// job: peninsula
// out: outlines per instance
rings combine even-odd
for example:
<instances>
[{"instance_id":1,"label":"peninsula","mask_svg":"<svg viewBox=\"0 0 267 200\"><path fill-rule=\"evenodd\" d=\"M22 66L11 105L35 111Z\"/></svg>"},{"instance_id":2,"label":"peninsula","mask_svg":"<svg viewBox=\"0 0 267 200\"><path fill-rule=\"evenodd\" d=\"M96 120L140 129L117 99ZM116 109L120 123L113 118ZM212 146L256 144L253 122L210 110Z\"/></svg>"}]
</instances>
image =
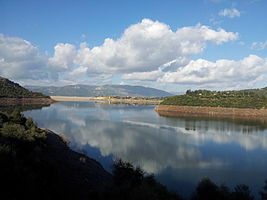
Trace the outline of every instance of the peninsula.
<instances>
[{"instance_id":1,"label":"peninsula","mask_svg":"<svg viewBox=\"0 0 267 200\"><path fill-rule=\"evenodd\" d=\"M217 117L223 117L246 118L267 118L267 88L260 89L255 89L235 91L221 91L199 90L194 91L188 90L185 95L180 95L167 98L163 101L155 109L160 115L169 116L191 116L196 117L200 116Z\"/></svg>"}]
</instances>

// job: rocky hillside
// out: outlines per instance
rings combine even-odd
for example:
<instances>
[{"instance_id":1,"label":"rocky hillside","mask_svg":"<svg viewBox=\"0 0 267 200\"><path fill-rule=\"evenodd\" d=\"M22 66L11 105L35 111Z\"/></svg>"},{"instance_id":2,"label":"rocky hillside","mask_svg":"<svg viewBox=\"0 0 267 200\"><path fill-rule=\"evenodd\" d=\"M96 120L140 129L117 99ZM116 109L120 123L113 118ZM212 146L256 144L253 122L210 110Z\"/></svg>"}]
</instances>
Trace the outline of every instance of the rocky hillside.
<instances>
[{"instance_id":1,"label":"rocky hillside","mask_svg":"<svg viewBox=\"0 0 267 200\"><path fill-rule=\"evenodd\" d=\"M103 191L106 185L110 184L112 180L112 175L106 172L99 163L94 160L89 158L82 154L72 151L67 145L66 140L54 133L48 130L38 128L33 122L31 118L26 118L16 110L10 114L0 113L0 156L1 166L0 175L1 179L0 182L2 186L1 199L91 199L93 192Z\"/></svg>"},{"instance_id":2,"label":"rocky hillside","mask_svg":"<svg viewBox=\"0 0 267 200\"><path fill-rule=\"evenodd\" d=\"M18 84L11 81L5 78L1 77L0 78L0 98L49 98L49 97L37 92L33 92L26 89L22 87Z\"/></svg>"},{"instance_id":3,"label":"rocky hillside","mask_svg":"<svg viewBox=\"0 0 267 200\"><path fill-rule=\"evenodd\" d=\"M128 96L149 97L159 97L172 96L174 95L165 91L147 87L140 86L120 85L106 85L102 86L84 85L67 85L69 86L57 87L52 87L54 86L49 87L27 86L26 87L30 90L36 92L40 92L46 95L53 96L74 96L85 97L106 96L119 96L123 97Z\"/></svg>"},{"instance_id":4,"label":"rocky hillside","mask_svg":"<svg viewBox=\"0 0 267 200\"><path fill-rule=\"evenodd\" d=\"M108 173L98 162L82 154L72 151L68 146L68 142L66 138L46 129L41 129L36 126L31 118L25 118L17 109L10 114L0 112L0 169L1 199L33 199L48 200L46 199L83 200L87 200L91 199L98 200L125 200L123 199L132 200L139 199L154 200L156 199L181 200L180 196L167 190L167 188L156 181L153 176L147 175L139 167L134 167L130 164L119 161L115 163L112 170L113 174Z\"/></svg>"}]
</instances>

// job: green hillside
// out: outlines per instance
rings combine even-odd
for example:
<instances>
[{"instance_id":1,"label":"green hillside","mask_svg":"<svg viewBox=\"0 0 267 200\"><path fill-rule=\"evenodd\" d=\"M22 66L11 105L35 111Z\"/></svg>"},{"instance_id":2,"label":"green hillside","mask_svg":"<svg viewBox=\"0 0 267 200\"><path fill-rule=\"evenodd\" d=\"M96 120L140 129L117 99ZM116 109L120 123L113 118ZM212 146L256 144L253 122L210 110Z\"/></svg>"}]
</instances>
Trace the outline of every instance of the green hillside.
<instances>
[{"instance_id":1,"label":"green hillside","mask_svg":"<svg viewBox=\"0 0 267 200\"><path fill-rule=\"evenodd\" d=\"M32 92L22 87L18 84L11 81L5 78L0 77L0 98L37 98L49 98L49 97L44 95L40 93L34 92Z\"/></svg>"},{"instance_id":2,"label":"green hillside","mask_svg":"<svg viewBox=\"0 0 267 200\"><path fill-rule=\"evenodd\" d=\"M188 90L185 95L180 95L166 98L161 104L164 105L168 105L191 106L200 106L217 107L221 107L244 108L267 108L267 87L262 89L254 89L235 91L221 91L199 90L194 91Z\"/></svg>"},{"instance_id":3,"label":"green hillside","mask_svg":"<svg viewBox=\"0 0 267 200\"><path fill-rule=\"evenodd\" d=\"M251 89L241 90L238 92L245 93L252 93L265 96L267 97L267 87L259 89Z\"/></svg>"}]
</instances>

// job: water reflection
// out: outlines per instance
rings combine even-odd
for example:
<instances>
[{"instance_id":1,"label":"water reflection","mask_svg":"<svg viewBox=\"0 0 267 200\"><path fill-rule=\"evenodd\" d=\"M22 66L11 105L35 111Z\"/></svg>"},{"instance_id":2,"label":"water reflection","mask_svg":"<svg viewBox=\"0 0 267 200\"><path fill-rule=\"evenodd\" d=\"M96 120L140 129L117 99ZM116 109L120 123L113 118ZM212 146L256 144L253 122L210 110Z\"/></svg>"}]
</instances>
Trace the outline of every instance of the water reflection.
<instances>
[{"instance_id":1,"label":"water reflection","mask_svg":"<svg viewBox=\"0 0 267 200\"><path fill-rule=\"evenodd\" d=\"M4 105L0 105L0 112L5 112L10 113L14 111L14 109L16 109L22 112L24 111L31 110L35 110L42 109L44 107L48 107L51 105L15 105L9 106L11 105L6 106Z\"/></svg>"},{"instance_id":2,"label":"water reflection","mask_svg":"<svg viewBox=\"0 0 267 200\"><path fill-rule=\"evenodd\" d=\"M213 120L207 119L171 118L161 117L153 110L153 106L140 106L103 104L83 102L66 102L54 104L41 110L27 111L25 114L32 117L40 126L48 128L58 133L63 133L71 139L73 149L82 149L90 156L98 160L108 169L113 159L118 158L131 162L142 167L145 171L157 174L160 180L174 190L178 186L181 188L186 185L194 185L202 176L209 176L219 183L236 184L240 183L251 184L260 188L263 181L267 176L266 168L267 166L267 130L264 128L266 124L229 121ZM191 187L186 186L185 190Z\"/></svg>"}]
</instances>

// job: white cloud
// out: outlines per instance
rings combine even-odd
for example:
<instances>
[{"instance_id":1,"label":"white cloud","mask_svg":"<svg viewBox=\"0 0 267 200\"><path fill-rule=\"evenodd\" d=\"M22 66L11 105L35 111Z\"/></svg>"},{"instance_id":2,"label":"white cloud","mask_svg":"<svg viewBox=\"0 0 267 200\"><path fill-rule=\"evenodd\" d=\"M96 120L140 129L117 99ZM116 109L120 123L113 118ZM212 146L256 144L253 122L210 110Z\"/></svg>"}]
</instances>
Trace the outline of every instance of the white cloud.
<instances>
[{"instance_id":1,"label":"white cloud","mask_svg":"<svg viewBox=\"0 0 267 200\"><path fill-rule=\"evenodd\" d=\"M189 63L190 61L188 58L184 57L180 57L176 59L164 64L158 69L153 71L143 72L136 72L125 74L121 77L124 79L127 80L142 80L151 81L155 81L164 76L165 72L167 72L176 71L178 68L183 67Z\"/></svg>"},{"instance_id":2,"label":"white cloud","mask_svg":"<svg viewBox=\"0 0 267 200\"><path fill-rule=\"evenodd\" d=\"M77 53L76 48L74 45L66 43L67 44L59 43L54 47L54 51L55 51L53 58L49 58L49 65L56 70L58 70L59 71L68 69L73 66L75 58Z\"/></svg>"},{"instance_id":3,"label":"white cloud","mask_svg":"<svg viewBox=\"0 0 267 200\"><path fill-rule=\"evenodd\" d=\"M40 55L38 48L34 46L29 42L20 38L12 37L7 37L0 33L0 73L2 76L14 79L22 79L26 78L31 79L44 79L49 77L46 71L45 72L46 66L46 58Z\"/></svg>"},{"instance_id":4,"label":"white cloud","mask_svg":"<svg viewBox=\"0 0 267 200\"><path fill-rule=\"evenodd\" d=\"M221 85L225 86L232 87L240 85L252 85L263 78L263 76L266 76L267 70L267 58L261 58L255 55L251 55L238 61L222 59L215 62L210 62L206 60L202 59L193 60L187 65L182 68L180 68L175 72L169 72L165 73L163 77L159 78L158 81L163 82L185 84L196 84L194 85L203 84Z\"/></svg>"},{"instance_id":5,"label":"white cloud","mask_svg":"<svg viewBox=\"0 0 267 200\"><path fill-rule=\"evenodd\" d=\"M248 87L252 87L259 82L263 80L267 77L267 58L261 58L255 55L250 55L238 61L223 59L212 62L202 59L192 60L184 65L176 65L176 71L165 70L165 72L159 69L154 71L146 72L138 72L126 74L123 77L124 79L141 80L145 81L150 80L156 81L160 83L173 83L185 85L205 86L212 87L237 88ZM174 64L173 69L175 68Z\"/></svg>"},{"instance_id":6,"label":"white cloud","mask_svg":"<svg viewBox=\"0 0 267 200\"><path fill-rule=\"evenodd\" d=\"M81 66L77 68L76 68L72 71L69 73L69 75L78 77L82 75L86 74L87 70L87 68L82 66Z\"/></svg>"},{"instance_id":7,"label":"white cloud","mask_svg":"<svg viewBox=\"0 0 267 200\"><path fill-rule=\"evenodd\" d=\"M244 46L245 44L245 42L241 41L238 43L240 46Z\"/></svg>"},{"instance_id":8,"label":"white cloud","mask_svg":"<svg viewBox=\"0 0 267 200\"><path fill-rule=\"evenodd\" d=\"M123 79L128 80L126 79L131 80L143 80L154 81L163 76L164 74L165 73L161 70L154 70L156 71L144 72L135 72L123 75Z\"/></svg>"},{"instance_id":9,"label":"white cloud","mask_svg":"<svg viewBox=\"0 0 267 200\"><path fill-rule=\"evenodd\" d=\"M72 69L77 52L75 46L71 44L64 44L60 43L55 46L55 51L54 56L50 58L46 55L42 55L37 47L33 45L28 41L15 37L10 37L0 34L0 75L20 82L26 84L36 84L47 83L58 80L60 73L64 73L72 71Z\"/></svg>"},{"instance_id":10,"label":"white cloud","mask_svg":"<svg viewBox=\"0 0 267 200\"><path fill-rule=\"evenodd\" d=\"M210 41L216 44L221 44L228 41L237 39L237 33L227 32L223 29L215 30L203 25L199 25L177 29L177 32L172 31L168 25L160 22L147 19L143 19L140 23L131 26L125 30L121 38L114 40L109 38L105 39L104 44L90 49L86 45L82 45L78 52L77 56L75 60L75 64L88 68L88 73L95 73L108 72L112 73L117 72L125 73L130 72L140 72L156 70L164 64L181 57L188 56L201 53L206 46L206 42Z\"/></svg>"},{"instance_id":11,"label":"white cloud","mask_svg":"<svg viewBox=\"0 0 267 200\"><path fill-rule=\"evenodd\" d=\"M148 19L143 19L141 22L130 26L125 30L121 37L115 40L109 38L105 39L103 45L89 48L85 42L80 44L80 47L66 43L58 43L54 48L54 55L49 58L48 55L42 55L37 48L29 42L20 38L8 37L0 34L0 72L2 76L23 81L44 79L49 80L71 81L82 82L89 79L97 80L98 75L102 81L111 81L110 77L115 74L124 74L123 79L142 80L155 80L168 83L171 82L178 83L191 82L184 79L192 80L192 75L190 74L179 81L175 78L179 73L186 74L184 70L190 61L190 56L201 53L206 47L209 41L217 45L238 39L238 34L221 29L215 30L207 26L199 25L180 28L174 31L166 24ZM207 78L198 78L199 81L192 81L197 82L206 81ZM170 80L166 79L170 76Z\"/></svg>"},{"instance_id":12,"label":"white cloud","mask_svg":"<svg viewBox=\"0 0 267 200\"><path fill-rule=\"evenodd\" d=\"M264 42L253 42L251 46L251 49L256 50L263 50L267 48L267 40Z\"/></svg>"},{"instance_id":13,"label":"white cloud","mask_svg":"<svg viewBox=\"0 0 267 200\"><path fill-rule=\"evenodd\" d=\"M224 9L219 12L218 15L223 17L227 17L231 18L240 17L240 11L236 10L238 9L232 8L234 9Z\"/></svg>"}]
</instances>

